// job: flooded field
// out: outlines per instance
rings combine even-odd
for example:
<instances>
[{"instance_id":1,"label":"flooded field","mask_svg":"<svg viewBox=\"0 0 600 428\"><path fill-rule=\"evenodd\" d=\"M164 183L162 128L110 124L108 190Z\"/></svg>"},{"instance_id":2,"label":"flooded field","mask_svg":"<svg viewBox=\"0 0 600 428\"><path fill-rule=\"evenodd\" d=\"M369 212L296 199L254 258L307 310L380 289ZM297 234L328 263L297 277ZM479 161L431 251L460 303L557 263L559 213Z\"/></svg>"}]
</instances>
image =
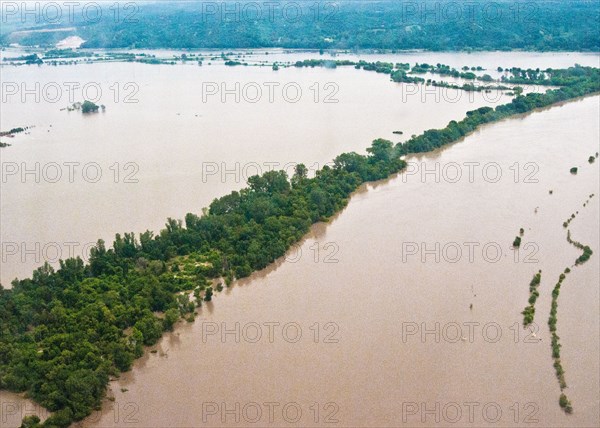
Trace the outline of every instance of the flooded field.
<instances>
[{"instance_id":1,"label":"flooded field","mask_svg":"<svg viewBox=\"0 0 600 428\"><path fill-rule=\"evenodd\" d=\"M568 243L562 223L578 210L570 228L574 238L600 253L598 226L599 170L587 158L599 151L598 95L490 125L444 150L408 158L408 170L390 179L361 187L344 210L327 224L316 224L304 241L275 265L227 288L199 310L195 323L180 323L118 380L113 381L102 409L81 423L81 427L248 426L394 426L595 426L599 425L599 267L596 261L572 267L580 251ZM69 101L30 103L15 96L3 112L1 127L35 126L1 152L3 164L17 165L18 173L2 177L2 242L16 244L14 254L3 253L1 281L6 286L14 276L26 277L56 249L80 251L100 237L111 243L115 232L158 230L168 217L181 218L188 212L200 212L212 199L244 185L246 176L303 162L314 170L346 150L361 152L378 136L398 141L463 117L468 110L509 102L510 98L428 88L428 94L389 81L386 76L352 69L282 69L175 66L117 63L55 67L2 68L3 79L28 83L96 82L105 92L106 111L92 117L61 110ZM598 56L578 54L444 54L427 53L393 60L442 62L456 65L565 67L577 63L598 66ZM560 391L554 372L547 324L552 288L567 265L573 269L561 289L558 327L569 396L576 411L566 416L557 404ZM205 83L233 86L297 83L304 95L294 104L276 90L274 102L263 96L258 102L213 96L203 101ZM541 268L542 277L534 327L523 329L521 312L527 304L530 279ZM2 404L15 403L2 426L17 426L27 407L10 394L0 392ZM50 164L60 164L61 178L53 183L44 172L51 174ZM520 251L511 247L520 228L524 229ZM68 163L78 163L72 181L68 174ZM133 87L137 103L123 101ZM96 183L89 174L99 168L102 173ZM280 55L293 61L307 57ZM577 165L577 176L568 172Z\"/></svg>"}]
</instances>

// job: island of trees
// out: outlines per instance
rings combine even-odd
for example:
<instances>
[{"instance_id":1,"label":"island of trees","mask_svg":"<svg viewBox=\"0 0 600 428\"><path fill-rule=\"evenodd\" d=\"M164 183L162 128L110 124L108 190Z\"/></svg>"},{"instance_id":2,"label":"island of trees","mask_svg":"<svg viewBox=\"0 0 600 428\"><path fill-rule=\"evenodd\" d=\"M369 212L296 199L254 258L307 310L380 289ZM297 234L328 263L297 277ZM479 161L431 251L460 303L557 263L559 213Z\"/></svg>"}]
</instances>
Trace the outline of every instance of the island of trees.
<instances>
[{"instance_id":1,"label":"island of trees","mask_svg":"<svg viewBox=\"0 0 600 428\"><path fill-rule=\"evenodd\" d=\"M529 305L524 309L522 313L524 316L524 326L526 327L534 321L535 311L535 305L536 301L539 296L539 292L537 289L541 282L541 269L534 276L530 283L529 288L530 296L528 300Z\"/></svg>"},{"instance_id":2,"label":"island of trees","mask_svg":"<svg viewBox=\"0 0 600 428\"><path fill-rule=\"evenodd\" d=\"M81 108L81 110L84 114L96 112L99 110L100 106L99 106L92 102L87 100L86 100L82 103Z\"/></svg>"},{"instance_id":3,"label":"island of trees","mask_svg":"<svg viewBox=\"0 0 600 428\"><path fill-rule=\"evenodd\" d=\"M7 131L0 131L0 137L4 137L13 138L15 135L26 131L30 127L18 127L16 128L12 128L11 130ZM3 148L11 146L11 144L5 143L0 141L0 148Z\"/></svg>"}]
</instances>

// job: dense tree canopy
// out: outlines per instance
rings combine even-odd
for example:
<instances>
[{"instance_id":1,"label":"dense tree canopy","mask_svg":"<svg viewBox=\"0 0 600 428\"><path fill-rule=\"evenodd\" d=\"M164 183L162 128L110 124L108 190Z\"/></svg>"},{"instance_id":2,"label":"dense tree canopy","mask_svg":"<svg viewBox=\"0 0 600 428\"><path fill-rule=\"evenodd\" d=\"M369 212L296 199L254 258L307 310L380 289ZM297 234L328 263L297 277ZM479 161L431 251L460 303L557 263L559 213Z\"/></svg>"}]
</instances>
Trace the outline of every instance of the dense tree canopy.
<instances>
[{"instance_id":1,"label":"dense tree canopy","mask_svg":"<svg viewBox=\"0 0 600 428\"><path fill-rule=\"evenodd\" d=\"M247 48L270 47L323 49L358 49L497 50L600 50L599 10L597 2L574 0L566 1L534 0L525 2L510 0L456 2L451 0L431 1L341 1L253 2L248 0L235 2L204 2L198 1L133 3L129 7L116 10L111 2L104 3L100 20L86 18L80 7L60 32L17 32L24 29L61 27L60 23L44 19L44 14L31 14L22 19L20 13L6 14L0 36L0 42L5 45L12 43L49 46L68 36L78 36L86 40L84 47L97 48Z\"/></svg>"}]
</instances>

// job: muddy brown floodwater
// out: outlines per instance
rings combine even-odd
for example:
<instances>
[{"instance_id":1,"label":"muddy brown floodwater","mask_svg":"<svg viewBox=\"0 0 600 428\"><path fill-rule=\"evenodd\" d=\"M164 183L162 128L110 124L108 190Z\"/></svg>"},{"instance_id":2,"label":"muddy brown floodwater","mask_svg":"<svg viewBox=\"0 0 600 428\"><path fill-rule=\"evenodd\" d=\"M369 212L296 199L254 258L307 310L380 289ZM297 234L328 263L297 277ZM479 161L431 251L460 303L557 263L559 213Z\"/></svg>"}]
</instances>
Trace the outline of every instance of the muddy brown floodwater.
<instances>
[{"instance_id":1,"label":"muddy brown floodwater","mask_svg":"<svg viewBox=\"0 0 600 428\"><path fill-rule=\"evenodd\" d=\"M407 171L388 180L367 185L354 194L347 207L327 224L317 224L302 243L272 267L236 282L202 306L194 323L180 323L118 380L112 381L102 409L78 425L85 427L346 426L495 426L574 427L599 425L599 264L599 162L589 164L587 158L599 150L599 96L595 96L486 126L464 140L434 153L411 157ZM303 84L329 81L332 73L346 100L334 108L310 102L301 107L282 104L255 106L235 105L230 116L223 116L229 106L216 103L200 126L192 114L175 116L176 104L187 114L186 102L165 99L166 109L141 104L139 115L125 105L109 106L104 116L82 119L64 112L69 122L55 113L43 122L63 124L49 140L35 134L1 153L12 161L63 158L98 159L103 166L115 159L138 159L140 184L128 188L104 183L93 191L91 185L31 186L16 182L6 198L3 184L2 210L14 227L2 230L2 240L75 239L93 239L124 230L144 230L170 215L180 218L241 183L217 180L200 185L199 161L325 161L345 150L363 151L370 140L403 129L405 136L461 118L465 111L490 103L478 98L471 102L402 103L400 89L377 74L339 70L285 70ZM558 321L562 360L574 413L567 417L558 406L559 388L554 372L547 323L553 286L564 268L572 265L580 252L568 243L562 223L575 211L580 211L570 227L574 239L590 246L594 252L589 262L573 269L563 284L559 298ZM529 296L529 280L541 268L542 274L533 335L522 327L522 312ZM140 79L151 87L155 69L113 63L117 74L133 66ZM510 247L521 226L525 231L519 252ZM101 121L120 122L121 129L105 130ZM174 113L166 126L158 120L166 112ZM26 269L13 263L10 272L12 276ZM52 110L42 104L37 121ZM2 391L3 404L17 399ZM240 114L251 114L247 122L233 120ZM294 120L281 122L295 108ZM577 176L568 172L572 166L580 167ZM510 65L510 55L497 62ZM179 78L194 78L184 70ZM597 195L583 207L590 194Z\"/></svg>"},{"instance_id":2,"label":"muddy brown floodwater","mask_svg":"<svg viewBox=\"0 0 600 428\"><path fill-rule=\"evenodd\" d=\"M562 360L575 413L567 417L558 406L559 388L553 371L547 321L552 288L563 268L572 265L579 252L568 244L562 222L577 210L579 214L571 227L573 235L598 252L598 197L584 208L588 195L599 193L597 164L589 165L586 157L598 150L598 96L488 126L463 141L436 153L411 159L408 172L356 192L347 208L328 224L315 225L309 237L279 265L236 283L203 308L194 324L183 324L157 345L158 353L147 355L110 387L115 399L82 425L92 427L119 426L158 427L173 426L483 426L598 426L599 274L597 259L574 269L565 282L559 299L558 330L563 345ZM522 327L521 311L527 305L529 280L539 268L543 271L536 316L535 337ZM511 242L521 226L525 229L521 251L511 250ZM581 168L577 177L568 172L575 164Z\"/></svg>"}]
</instances>

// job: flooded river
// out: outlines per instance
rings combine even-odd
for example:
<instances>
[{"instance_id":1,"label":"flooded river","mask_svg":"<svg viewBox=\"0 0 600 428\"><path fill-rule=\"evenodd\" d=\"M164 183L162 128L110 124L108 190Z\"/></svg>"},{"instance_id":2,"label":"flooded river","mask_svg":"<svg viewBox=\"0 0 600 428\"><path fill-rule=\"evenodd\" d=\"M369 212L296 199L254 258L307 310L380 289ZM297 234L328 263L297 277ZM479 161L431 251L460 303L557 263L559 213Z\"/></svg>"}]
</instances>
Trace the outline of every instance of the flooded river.
<instances>
[{"instance_id":1,"label":"flooded river","mask_svg":"<svg viewBox=\"0 0 600 428\"><path fill-rule=\"evenodd\" d=\"M593 426L598 424L598 336L599 272L597 262L574 268L560 294L558 331L563 345L562 360L575 413L567 417L558 406L559 387L552 366L550 342L547 326L551 290L564 267L572 265L579 252L568 244L562 222L576 210L580 211L571 228L576 237L598 250L597 202L581 207L591 193L598 194L598 167L587 165L587 155L598 148L598 96L490 126L467 139L433 155L411 159L414 167L430 169L469 162L501 166L502 177L473 173L473 182L434 175L405 174L360 190L346 209L330 223L316 226L309 237L279 265L235 284L202 309L195 323L183 325L157 345L158 353L147 355L110 387L116 399L82 426L122 426L125 411L135 426L457 426ZM538 268L543 271L536 317L535 337L522 327L521 311L527 304L529 282ZM537 165L531 183L515 178L510 168L516 163ZM522 248L517 254L509 247L520 226L525 229ZM578 176L568 174L572 165L581 165Z\"/></svg>"},{"instance_id":2,"label":"flooded river","mask_svg":"<svg viewBox=\"0 0 600 428\"><path fill-rule=\"evenodd\" d=\"M410 158L406 173L360 189L342 212L328 223L314 226L309 236L281 262L226 289L201 308L195 322L180 324L118 380L112 382L104 408L80 424L85 427L320 426L595 426L599 425L599 270L596 256L600 251L598 226L599 163L588 164L588 157L599 151L598 95L485 127L460 142L434 153ZM106 102L106 112L90 117L59 109L63 106L41 101L33 107L17 102L2 118L2 129L35 124L30 134L16 137L11 147L2 150L2 163L96 162L105 176L95 184L83 179L33 182L10 177L2 186L2 242L84 243L125 231L157 230L168 216L180 218L188 211L198 212L214 198L243 185L243 165L297 162L320 166L343 151L363 151L372 139L382 137L397 140L463 117L467 110L510 100L492 100L481 94L457 97L416 94L378 74L348 69L284 69L274 74L270 69L122 64L96 64L71 67L6 69L8 79L67 81L85 76L103 86L135 80L140 103ZM562 285L558 313L558 332L563 346L561 354L574 414L567 417L558 406L559 388L554 372L547 325L552 289L564 267L572 266L580 251L568 243L562 222L578 211L570 227L573 238L593 248L592 261L574 269ZM201 82L231 83L297 82L306 94L299 102L224 102L218 97L202 103ZM521 325L530 279L539 269L543 270L533 335ZM2 280L28 275L35 262L13 257L2 264ZM339 103L315 102L310 85L332 83L337 83ZM597 63L597 56L571 56L563 61ZM525 230L520 251L510 247L521 227ZM511 65L512 54L496 54L496 65ZM132 173L138 182L124 183L123 173ZM580 167L577 176L568 172L572 166ZM2 393L5 404L14 396ZM129 161L138 167L123 170Z\"/></svg>"}]
</instances>

